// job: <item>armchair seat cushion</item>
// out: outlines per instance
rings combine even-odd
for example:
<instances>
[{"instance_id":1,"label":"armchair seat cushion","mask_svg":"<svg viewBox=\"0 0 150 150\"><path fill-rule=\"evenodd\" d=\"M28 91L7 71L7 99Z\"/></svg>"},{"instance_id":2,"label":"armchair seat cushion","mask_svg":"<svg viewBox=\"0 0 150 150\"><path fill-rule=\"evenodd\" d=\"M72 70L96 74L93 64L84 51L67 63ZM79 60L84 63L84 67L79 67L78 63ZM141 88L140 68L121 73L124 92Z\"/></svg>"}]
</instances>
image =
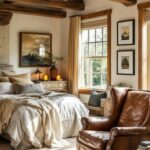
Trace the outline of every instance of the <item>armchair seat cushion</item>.
<instances>
[{"instance_id":1,"label":"armchair seat cushion","mask_svg":"<svg viewBox=\"0 0 150 150\"><path fill-rule=\"evenodd\" d=\"M79 132L78 141L78 142L83 144L92 149L97 150L104 150L106 147L107 143L110 138L110 134L109 132L97 131L83 130Z\"/></svg>"}]
</instances>

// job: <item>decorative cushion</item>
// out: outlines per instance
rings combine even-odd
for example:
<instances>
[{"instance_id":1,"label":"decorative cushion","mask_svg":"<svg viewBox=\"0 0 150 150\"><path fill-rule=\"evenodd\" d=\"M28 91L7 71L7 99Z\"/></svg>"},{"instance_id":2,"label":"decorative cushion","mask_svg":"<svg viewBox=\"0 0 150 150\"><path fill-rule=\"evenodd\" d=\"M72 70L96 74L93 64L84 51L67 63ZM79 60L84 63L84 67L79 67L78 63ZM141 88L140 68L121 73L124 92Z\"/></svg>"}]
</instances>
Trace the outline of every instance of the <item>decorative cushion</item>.
<instances>
[{"instance_id":1,"label":"decorative cushion","mask_svg":"<svg viewBox=\"0 0 150 150\"><path fill-rule=\"evenodd\" d=\"M42 84L16 84L18 83L14 84L15 89L15 93L17 94L21 94L36 93L45 93L45 91Z\"/></svg>"},{"instance_id":2,"label":"decorative cushion","mask_svg":"<svg viewBox=\"0 0 150 150\"><path fill-rule=\"evenodd\" d=\"M28 73L24 73L26 74L18 74L9 76L9 77L20 78L31 78L31 75Z\"/></svg>"},{"instance_id":3,"label":"decorative cushion","mask_svg":"<svg viewBox=\"0 0 150 150\"><path fill-rule=\"evenodd\" d=\"M107 94L105 93L98 93L94 90L93 90L90 95L90 96L89 100L88 105L96 107L99 107L101 102L100 103L101 99L102 98L106 98L107 96Z\"/></svg>"},{"instance_id":4,"label":"decorative cushion","mask_svg":"<svg viewBox=\"0 0 150 150\"><path fill-rule=\"evenodd\" d=\"M34 84L31 80L30 78L25 78L27 79L23 78L19 78L9 77L9 79L12 83L16 83L29 84Z\"/></svg>"},{"instance_id":5,"label":"decorative cushion","mask_svg":"<svg viewBox=\"0 0 150 150\"><path fill-rule=\"evenodd\" d=\"M33 84L33 81L32 83L30 74L17 74L19 75L8 76L10 81L14 83L18 83L29 84Z\"/></svg>"},{"instance_id":6,"label":"decorative cushion","mask_svg":"<svg viewBox=\"0 0 150 150\"><path fill-rule=\"evenodd\" d=\"M11 76L16 74L16 72L12 70L11 71L7 70L9 71L1 71L2 75L2 76L6 77Z\"/></svg>"},{"instance_id":7,"label":"decorative cushion","mask_svg":"<svg viewBox=\"0 0 150 150\"><path fill-rule=\"evenodd\" d=\"M10 81L8 77L0 77L0 82L9 82Z\"/></svg>"},{"instance_id":8,"label":"decorative cushion","mask_svg":"<svg viewBox=\"0 0 150 150\"><path fill-rule=\"evenodd\" d=\"M0 94L14 94L14 85L12 83L8 82L0 82Z\"/></svg>"}]
</instances>

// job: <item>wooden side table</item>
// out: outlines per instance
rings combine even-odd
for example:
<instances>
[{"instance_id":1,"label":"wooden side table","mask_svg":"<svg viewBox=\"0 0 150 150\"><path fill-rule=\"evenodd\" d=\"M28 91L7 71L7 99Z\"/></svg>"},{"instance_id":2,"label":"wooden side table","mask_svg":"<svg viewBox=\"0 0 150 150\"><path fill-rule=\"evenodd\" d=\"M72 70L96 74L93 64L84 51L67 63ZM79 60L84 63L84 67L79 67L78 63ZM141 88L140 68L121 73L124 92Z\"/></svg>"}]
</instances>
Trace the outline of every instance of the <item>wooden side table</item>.
<instances>
[{"instance_id":1,"label":"wooden side table","mask_svg":"<svg viewBox=\"0 0 150 150\"><path fill-rule=\"evenodd\" d=\"M92 116L103 116L104 114L104 109L101 107L100 106L98 107L91 106L87 104L84 105L88 108L89 112L89 114Z\"/></svg>"},{"instance_id":2,"label":"wooden side table","mask_svg":"<svg viewBox=\"0 0 150 150\"><path fill-rule=\"evenodd\" d=\"M112 106L112 100L107 98L102 98L101 101L101 107L105 108L104 109L104 116L108 116L110 113Z\"/></svg>"},{"instance_id":3,"label":"wooden side table","mask_svg":"<svg viewBox=\"0 0 150 150\"><path fill-rule=\"evenodd\" d=\"M46 92L51 91L55 91L67 93L68 91L68 81L42 81L41 83L43 84L44 88L46 91Z\"/></svg>"}]
</instances>

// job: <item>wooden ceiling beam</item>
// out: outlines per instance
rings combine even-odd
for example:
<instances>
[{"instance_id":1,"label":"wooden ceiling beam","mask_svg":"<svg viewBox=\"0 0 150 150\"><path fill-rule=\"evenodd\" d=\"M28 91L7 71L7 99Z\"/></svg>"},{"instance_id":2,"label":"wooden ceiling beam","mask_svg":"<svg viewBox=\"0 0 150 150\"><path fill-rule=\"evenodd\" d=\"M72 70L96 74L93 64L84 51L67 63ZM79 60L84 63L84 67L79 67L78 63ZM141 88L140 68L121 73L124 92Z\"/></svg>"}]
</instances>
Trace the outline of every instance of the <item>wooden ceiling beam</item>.
<instances>
[{"instance_id":1,"label":"wooden ceiling beam","mask_svg":"<svg viewBox=\"0 0 150 150\"><path fill-rule=\"evenodd\" d=\"M31 7L25 6L18 6L14 4L0 3L0 11L11 12L26 14L36 15L41 16L52 17L61 18L65 18L66 16L66 12L61 10L54 10L44 9Z\"/></svg>"},{"instance_id":2,"label":"wooden ceiling beam","mask_svg":"<svg viewBox=\"0 0 150 150\"><path fill-rule=\"evenodd\" d=\"M83 1L79 0L81 1L78 0L77 2L76 0L72 1L67 1L59 0L61 1L56 0L58 1L54 0L4 0L7 2L11 2L15 4L19 4L23 5L26 4L34 6L52 8L57 8L68 9L77 10L81 11L85 9L85 5Z\"/></svg>"},{"instance_id":3,"label":"wooden ceiling beam","mask_svg":"<svg viewBox=\"0 0 150 150\"><path fill-rule=\"evenodd\" d=\"M9 24L13 14L10 12L1 12L0 10L0 26L1 26Z\"/></svg>"},{"instance_id":4,"label":"wooden ceiling beam","mask_svg":"<svg viewBox=\"0 0 150 150\"><path fill-rule=\"evenodd\" d=\"M136 4L137 2L137 0L111 0L114 1L119 2L125 5L126 6L131 6Z\"/></svg>"}]
</instances>

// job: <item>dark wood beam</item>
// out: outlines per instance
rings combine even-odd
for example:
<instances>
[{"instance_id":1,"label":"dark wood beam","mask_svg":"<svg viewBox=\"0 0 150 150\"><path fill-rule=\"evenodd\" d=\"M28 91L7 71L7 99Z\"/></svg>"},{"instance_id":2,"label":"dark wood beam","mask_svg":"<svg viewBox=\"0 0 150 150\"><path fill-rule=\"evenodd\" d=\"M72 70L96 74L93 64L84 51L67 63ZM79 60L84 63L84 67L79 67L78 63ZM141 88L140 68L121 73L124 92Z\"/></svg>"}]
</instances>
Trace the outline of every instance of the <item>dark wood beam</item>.
<instances>
[{"instance_id":1,"label":"dark wood beam","mask_svg":"<svg viewBox=\"0 0 150 150\"><path fill-rule=\"evenodd\" d=\"M0 26L1 26L9 24L13 14L10 12L0 12Z\"/></svg>"},{"instance_id":2,"label":"dark wood beam","mask_svg":"<svg viewBox=\"0 0 150 150\"><path fill-rule=\"evenodd\" d=\"M131 6L136 4L137 2L137 0L111 0L114 1L119 2L125 5L126 6Z\"/></svg>"},{"instance_id":3,"label":"dark wood beam","mask_svg":"<svg viewBox=\"0 0 150 150\"><path fill-rule=\"evenodd\" d=\"M65 18L66 16L66 12L61 10L54 10L46 9L38 8L23 6L18 6L14 4L0 3L0 11L11 12L15 12L17 13L28 14L41 16L52 17L61 18Z\"/></svg>"},{"instance_id":4,"label":"dark wood beam","mask_svg":"<svg viewBox=\"0 0 150 150\"><path fill-rule=\"evenodd\" d=\"M54 0L4 0L7 2L13 2L15 4L19 4L23 5L26 4L38 7L45 7L49 8L47 7L54 8L63 8L68 9L77 10L81 11L85 9L85 5L83 1L65 1L61 0L61 1L56 0L58 1Z\"/></svg>"}]
</instances>

